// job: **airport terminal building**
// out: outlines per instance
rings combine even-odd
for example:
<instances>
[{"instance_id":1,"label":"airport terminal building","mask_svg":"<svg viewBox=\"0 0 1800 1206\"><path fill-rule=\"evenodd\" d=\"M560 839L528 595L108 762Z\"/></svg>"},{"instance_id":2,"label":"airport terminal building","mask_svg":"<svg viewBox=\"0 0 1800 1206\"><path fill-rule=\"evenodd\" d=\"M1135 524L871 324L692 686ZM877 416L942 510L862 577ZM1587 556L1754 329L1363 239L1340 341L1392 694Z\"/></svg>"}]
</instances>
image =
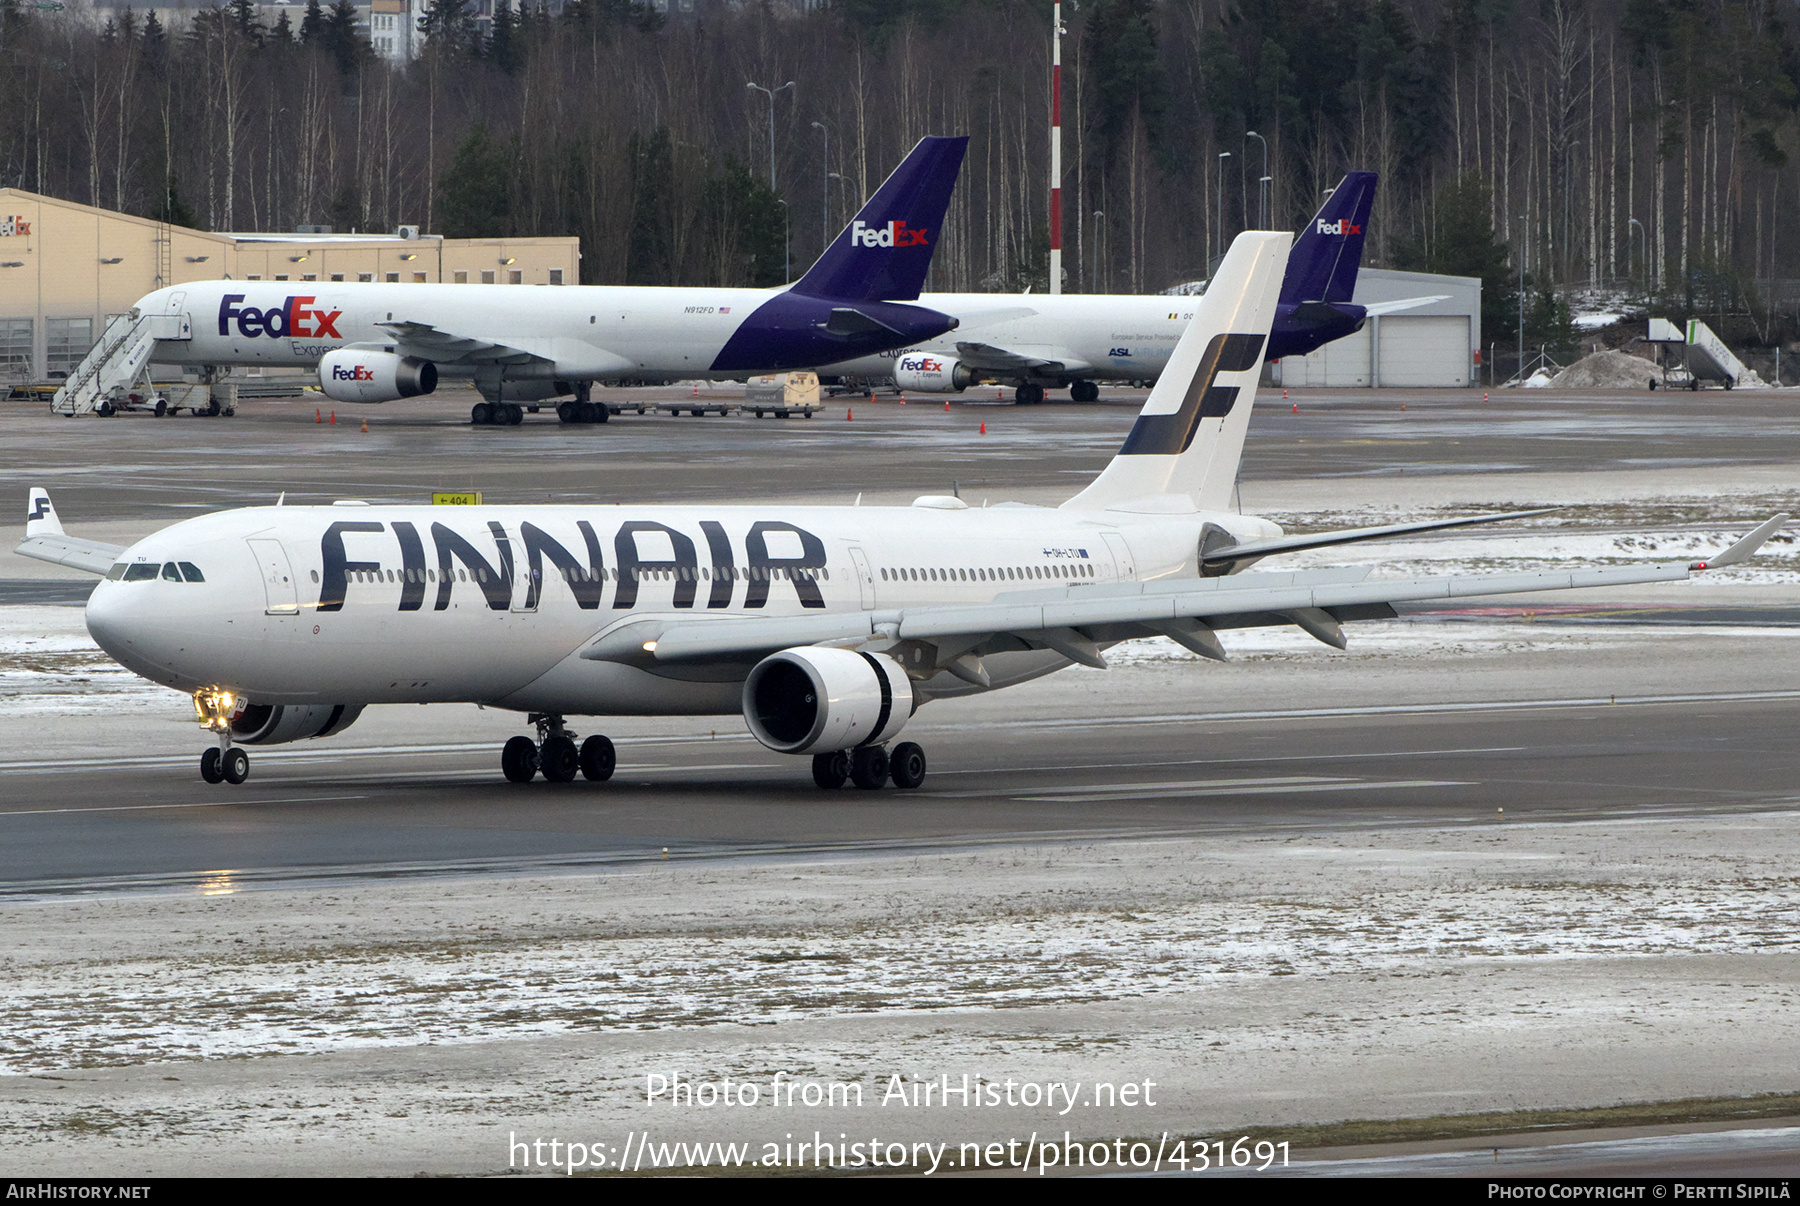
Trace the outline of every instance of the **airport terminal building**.
<instances>
[{"instance_id":1,"label":"airport terminal building","mask_svg":"<svg viewBox=\"0 0 1800 1206\"><path fill-rule=\"evenodd\" d=\"M450 239L405 227L389 234L337 234L324 227L296 233L210 233L9 188L0 188L0 386L55 379L74 369L111 320L156 289L189 281L229 279L351 282L460 283L475 285L565 285L579 281L579 239L573 236L508 239Z\"/></svg>"}]
</instances>

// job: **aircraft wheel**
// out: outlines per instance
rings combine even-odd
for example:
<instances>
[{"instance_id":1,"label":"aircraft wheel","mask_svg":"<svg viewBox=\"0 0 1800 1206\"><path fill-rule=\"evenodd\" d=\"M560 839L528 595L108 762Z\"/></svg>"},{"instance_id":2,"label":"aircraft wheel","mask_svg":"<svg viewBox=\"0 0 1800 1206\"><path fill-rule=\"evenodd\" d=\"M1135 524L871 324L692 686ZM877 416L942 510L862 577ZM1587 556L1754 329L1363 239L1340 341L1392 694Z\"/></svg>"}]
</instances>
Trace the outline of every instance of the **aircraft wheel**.
<instances>
[{"instance_id":1,"label":"aircraft wheel","mask_svg":"<svg viewBox=\"0 0 1800 1206\"><path fill-rule=\"evenodd\" d=\"M1070 386L1070 396L1072 401L1080 403L1089 403L1097 401L1099 391L1097 383L1089 381L1077 381Z\"/></svg>"},{"instance_id":2,"label":"aircraft wheel","mask_svg":"<svg viewBox=\"0 0 1800 1206\"><path fill-rule=\"evenodd\" d=\"M155 417L161 418L165 416L167 412L167 401L159 398L155 405L154 410Z\"/></svg>"},{"instance_id":3,"label":"aircraft wheel","mask_svg":"<svg viewBox=\"0 0 1800 1206\"><path fill-rule=\"evenodd\" d=\"M516 404L508 404L505 408L505 424L516 426L522 424L524 416L524 411L522 407Z\"/></svg>"},{"instance_id":4,"label":"aircraft wheel","mask_svg":"<svg viewBox=\"0 0 1800 1206\"><path fill-rule=\"evenodd\" d=\"M905 742L895 747L889 758L890 777L895 786L904 789L918 788L924 780L927 766L924 751L917 743Z\"/></svg>"},{"instance_id":5,"label":"aircraft wheel","mask_svg":"<svg viewBox=\"0 0 1800 1206\"><path fill-rule=\"evenodd\" d=\"M862 746L853 751L851 755L850 778L859 789L872 790L882 787L888 781L890 770L890 760L886 750L879 746Z\"/></svg>"},{"instance_id":6,"label":"aircraft wheel","mask_svg":"<svg viewBox=\"0 0 1800 1206\"><path fill-rule=\"evenodd\" d=\"M110 417L114 411L112 404L108 401L103 399L94 406L94 413L101 417Z\"/></svg>"},{"instance_id":7,"label":"aircraft wheel","mask_svg":"<svg viewBox=\"0 0 1800 1206\"><path fill-rule=\"evenodd\" d=\"M590 422L603 424L609 421L611 414L609 407L602 403L590 403L584 404L590 408Z\"/></svg>"},{"instance_id":8,"label":"aircraft wheel","mask_svg":"<svg viewBox=\"0 0 1800 1206\"><path fill-rule=\"evenodd\" d=\"M493 421L494 414L492 405L485 402L474 404L471 411L471 425L490 425Z\"/></svg>"},{"instance_id":9,"label":"aircraft wheel","mask_svg":"<svg viewBox=\"0 0 1800 1206\"><path fill-rule=\"evenodd\" d=\"M217 784L223 781L224 777L220 766L221 758L221 751L215 746L204 750L200 760L200 770L203 780L209 784Z\"/></svg>"},{"instance_id":10,"label":"aircraft wheel","mask_svg":"<svg viewBox=\"0 0 1800 1206\"><path fill-rule=\"evenodd\" d=\"M1696 378L1689 381L1688 388L1690 392L1697 392L1698 388L1698 382Z\"/></svg>"},{"instance_id":11,"label":"aircraft wheel","mask_svg":"<svg viewBox=\"0 0 1800 1206\"><path fill-rule=\"evenodd\" d=\"M223 752L220 758L220 770L225 782L234 785L242 784L249 776L250 766L247 753L240 748L234 747Z\"/></svg>"},{"instance_id":12,"label":"aircraft wheel","mask_svg":"<svg viewBox=\"0 0 1800 1206\"><path fill-rule=\"evenodd\" d=\"M813 778L818 787L829 790L841 788L851 774L851 759L848 751L837 751L829 753L815 754L812 761Z\"/></svg>"},{"instance_id":13,"label":"aircraft wheel","mask_svg":"<svg viewBox=\"0 0 1800 1206\"><path fill-rule=\"evenodd\" d=\"M556 409L559 421L565 424L574 424L582 421L581 407L578 402L566 401L559 404Z\"/></svg>"},{"instance_id":14,"label":"aircraft wheel","mask_svg":"<svg viewBox=\"0 0 1800 1206\"><path fill-rule=\"evenodd\" d=\"M503 746L502 759L502 772L509 782L521 784L530 782L538 771L538 754L536 745L527 737L520 735L512 738Z\"/></svg>"},{"instance_id":15,"label":"aircraft wheel","mask_svg":"<svg viewBox=\"0 0 1800 1206\"><path fill-rule=\"evenodd\" d=\"M579 755L581 773L589 781L605 781L611 778L616 766L616 753L612 742L605 736L596 734L588 737L582 744Z\"/></svg>"},{"instance_id":16,"label":"aircraft wheel","mask_svg":"<svg viewBox=\"0 0 1800 1206\"><path fill-rule=\"evenodd\" d=\"M573 781L580 768L580 756L573 740L566 736L552 736L545 741L538 751L538 758L543 775L548 782L564 783Z\"/></svg>"},{"instance_id":17,"label":"aircraft wheel","mask_svg":"<svg viewBox=\"0 0 1800 1206\"><path fill-rule=\"evenodd\" d=\"M1042 403L1044 396L1044 388L1039 385L1028 383L1017 387L1015 394L1016 405L1034 405Z\"/></svg>"}]
</instances>

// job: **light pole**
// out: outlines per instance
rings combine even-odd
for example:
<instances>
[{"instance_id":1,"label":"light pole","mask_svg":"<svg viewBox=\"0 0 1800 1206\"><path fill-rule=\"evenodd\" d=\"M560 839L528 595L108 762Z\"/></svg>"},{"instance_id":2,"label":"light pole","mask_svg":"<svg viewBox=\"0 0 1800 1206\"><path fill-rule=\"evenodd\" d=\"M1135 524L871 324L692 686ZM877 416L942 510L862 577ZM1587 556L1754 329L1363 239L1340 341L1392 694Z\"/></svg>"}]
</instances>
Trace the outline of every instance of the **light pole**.
<instances>
[{"instance_id":1,"label":"light pole","mask_svg":"<svg viewBox=\"0 0 1800 1206\"><path fill-rule=\"evenodd\" d=\"M820 130L824 138L822 181L821 234L821 256L829 245L829 220L828 215L829 181L831 173L829 171L829 134L827 129L821 122L811 122L812 127Z\"/></svg>"},{"instance_id":2,"label":"light pole","mask_svg":"<svg viewBox=\"0 0 1800 1206\"><path fill-rule=\"evenodd\" d=\"M1272 176L1264 175L1259 178L1259 224L1266 229L1270 224L1269 218L1265 217L1265 209L1272 210ZM1265 207L1265 193L1268 199L1269 204Z\"/></svg>"},{"instance_id":3,"label":"light pole","mask_svg":"<svg viewBox=\"0 0 1800 1206\"><path fill-rule=\"evenodd\" d=\"M777 197L777 203L783 206L784 216L784 283L791 283L791 212L787 200Z\"/></svg>"},{"instance_id":4,"label":"light pole","mask_svg":"<svg viewBox=\"0 0 1800 1206\"><path fill-rule=\"evenodd\" d=\"M1517 372L1518 386L1523 388L1524 382L1523 367L1525 292L1524 254L1523 250L1524 232L1527 228L1525 216L1520 216L1517 220L1521 229L1520 241L1516 246L1519 264L1518 309L1518 367Z\"/></svg>"},{"instance_id":5,"label":"light pole","mask_svg":"<svg viewBox=\"0 0 1800 1206\"><path fill-rule=\"evenodd\" d=\"M1641 244L1642 249L1640 262L1644 268L1646 297L1648 292L1647 233L1643 224L1634 217L1628 217L1628 260L1630 256L1630 244L1633 230L1642 240ZM1638 275L1635 270L1629 274L1634 278Z\"/></svg>"},{"instance_id":6,"label":"light pole","mask_svg":"<svg viewBox=\"0 0 1800 1206\"><path fill-rule=\"evenodd\" d=\"M1102 224L1105 214L1101 211L1094 211L1094 238L1093 271L1089 288L1091 293L1101 293L1099 286L1100 282L1098 265L1100 257L1100 248Z\"/></svg>"},{"instance_id":7,"label":"light pole","mask_svg":"<svg viewBox=\"0 0 1800 1206\"><path fill-rule=\"evenodd\" d=\"M777 92L796 87L795 83L790 81L774 89L770 89L748 81L746 88L763 92L769 99L769 106L770 187L773 192L776 188L775 162L774 99Z\"/></svg>"},{"instance_id":8,"label":"light pole","mask_svg":"<svg viewBox=\"0 0 1800 1206\"><path fill-rule=\"evenodd\" d=\"M1219 170L1218 197L1216 210L1219 231L1218 238L1218 255L1223 256L1224 248L1223 198L1224 194L1226 165L1225 161L1231 157L1231 152L1218 152Z\"/></svg>"},{"instance_id":9,"label":"light pole","mask_svg":"<svg viewBox=\"0 0 1800 1206\"><path fill-rule=\"evenodd\" d=\"M1256 138L1261 146L1262 153L1261 157L1262 175L1259 181L1259 193L1258 228L1263 229L1261 194L1261 182L1271 179L1267 174L1268 164L1268 151L1266 141L1262 135L1252 130L1245 133L1246 147L1248 139Z\"/></svg>"}]
</instances>

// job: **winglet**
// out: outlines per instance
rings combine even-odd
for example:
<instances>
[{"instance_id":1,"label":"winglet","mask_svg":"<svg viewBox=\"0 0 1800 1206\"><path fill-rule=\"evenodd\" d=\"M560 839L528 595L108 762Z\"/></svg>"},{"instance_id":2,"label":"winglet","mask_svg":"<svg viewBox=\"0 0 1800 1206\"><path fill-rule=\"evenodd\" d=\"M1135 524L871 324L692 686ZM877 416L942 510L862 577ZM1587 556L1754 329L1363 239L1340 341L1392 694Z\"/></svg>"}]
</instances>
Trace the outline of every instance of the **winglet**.
<instances>
[{"instance_id":1,"label":"winglet","mask_svg":"<svg viewBox=\"0 0 1800 1206\"><path fill-rule=\"evenodd\" d=\"M26 527L26 537L51 536L63 536L64 532L46 489L35 487L30 489Z\"/></svg>"},{"instance_id":2,"label":"winglet","mask_svg":"<svg viewBox=\"0 0 1800 1206\"><path fill-rule=\"evenodd\" d=\"M806 274L791 287L793 292L814 297L855 301L909 301L917 299L942 232L942 224L969 141L968 137L923 137Z\"/></svg>"},{"instance_id":3,"label":"winglet","mask_svg":"<svg viewBox=\"0 0 1800 1206\"><path fill-rule=\"evenodd\" d=\"M1782 513L1774 516L1740 539L1727 549L1712 558L1692 563L1689 568L1693 570L1701 570L1721 568L1745 562L1790 519L1790 514Z\"/></svg>"}]
</instances>

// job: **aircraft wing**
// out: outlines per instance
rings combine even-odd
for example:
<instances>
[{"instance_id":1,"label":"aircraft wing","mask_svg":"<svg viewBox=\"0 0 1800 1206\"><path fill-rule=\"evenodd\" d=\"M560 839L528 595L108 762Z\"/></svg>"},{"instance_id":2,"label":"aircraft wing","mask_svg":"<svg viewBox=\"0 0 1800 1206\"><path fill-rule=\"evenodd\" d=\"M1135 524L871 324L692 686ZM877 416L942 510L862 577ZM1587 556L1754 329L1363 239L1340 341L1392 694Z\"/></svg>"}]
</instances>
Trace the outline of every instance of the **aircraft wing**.
<instances>
[{"instance_id":1,"label":"aircraft wing","mask_svg":"<svg viewBox=\"0 0 1800 1206\"><path fill-rule=\"evenodd\" d=\"M980 342L957 342L958 357L972 368L996 372L1061 371L1079 371L1091 367L1091 362L1062 347L1029 345L1007 349Z\"/></svg>"},{"instance_id":2,"label":"aircraft wing","mask_svg":"<svg viewBox=\"0 0 1800 1206\"><path fill-rule=\"evenodd\" d=\"M460 363L524 364L534 361L550 362L548 358L524 347L456 334L425 323L401 320L375 324L392 335L400 354L416 356L439 363Z\"/></svg>"},{"instance_id":3,"label":"aircraft wing","mask_svg":"<svg viewBox=\"0 0 1800 1206\"><path fill-rule=\"evenodd\" d=\"M1101 645L1162 634L1203 656L1224 660L1216 629L1293 624L1325 643L1344 648L1342 622L1393 617L1395 603L1684 580L1694 571L1734 564L1750 557L1789 517L1774 516L1721 554L1706 560L1568 570L1368 581L1369 566L1279 573L1251 572L1225 577L1024 591L986 603L830 615L749 619L646 617L613 627L580 653L584 659L650 665L689 662L752 662L771 652L800 645L831 644L880 651L913 642L932 648L933 665L982 684L981 654L1047 648L1085 665L1104 666Z\"/></svg>"},{"instance_id":4,"label":"aircraft wing","mask_svg":"<svg viewBox=\"0 0 1800 1206\"><path fill-rule=\"evenodd\" d=\"M1364 528L1331 531L1214 547L1201 555L1206 564L1225 564L1249 558L1259 558L1285 552L1292 552L1385 538L1398 535L1530 518L1554 512L1561 508L1542 508L1533 510Z\"/></svg>"},{"instance_id":5,"label":"aircraft wing","mask_svg":"<svg viewBox=\"0 0 1800 1206\"><path fill-rule=\"evenodd\" d=\"M1363 308L1368 316L1377 317L1442 301L1448 300L1450 295L1437 295L1366 304Z\"/></svg>"},{"instance_id":6,"label":"aircraft wing","mask_svg":"<svg viewBox=\"0 0 1800 1206\"><path fill-rule=\"evenodd\" d=\"M29 536L14 551L19 555L99 575L104 576L125 550L121 547L59 534Z\"/></svg>"}]
</instances>

